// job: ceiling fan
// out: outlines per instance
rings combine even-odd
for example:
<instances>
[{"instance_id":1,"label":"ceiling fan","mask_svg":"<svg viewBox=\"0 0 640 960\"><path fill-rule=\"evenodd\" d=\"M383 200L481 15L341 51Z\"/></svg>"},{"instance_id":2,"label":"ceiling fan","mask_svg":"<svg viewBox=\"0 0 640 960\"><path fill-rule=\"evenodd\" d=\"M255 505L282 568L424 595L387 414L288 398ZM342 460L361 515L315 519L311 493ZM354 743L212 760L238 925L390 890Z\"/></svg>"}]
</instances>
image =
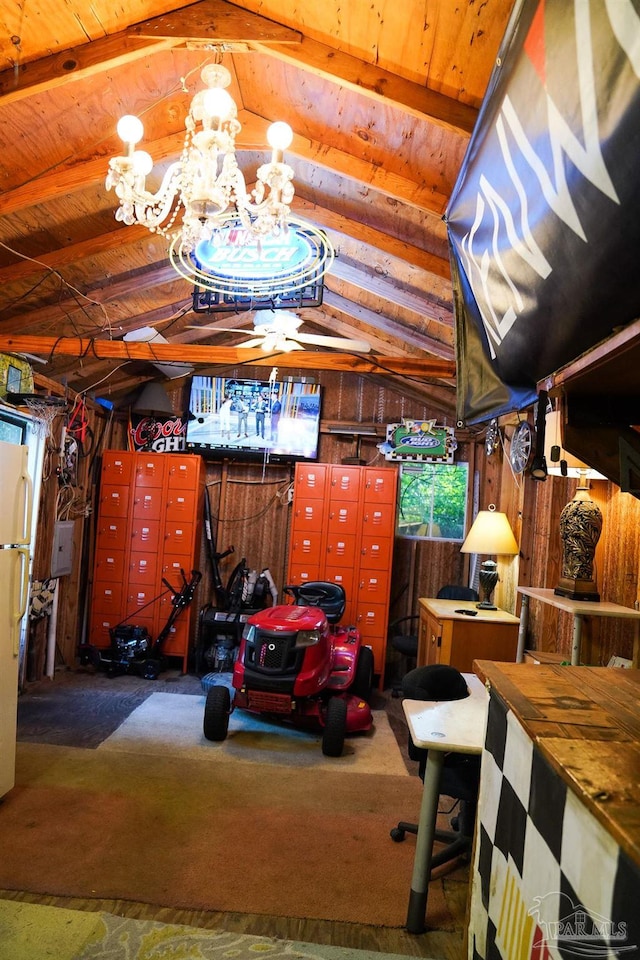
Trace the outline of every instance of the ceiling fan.
<instances>
[{"instance_id":1,"label":"ceiling fan","mask_svg":"<svg viewBox=\"0 0 640 960\"><path fill-rule=\"evenodd\" d=\"M367 341L361 340L312 334L297 333L304 320L294 314L285 311L261 310L253 314L253 330L249 331L213 326L191 325L190 329L211 330L226 332L242 333L252 338L238 346L245 348L261 347L265 352L287 352L304 349L303 344L307 344L359 353L369 353L372 347Z\"/></svg>"}]
</instances>

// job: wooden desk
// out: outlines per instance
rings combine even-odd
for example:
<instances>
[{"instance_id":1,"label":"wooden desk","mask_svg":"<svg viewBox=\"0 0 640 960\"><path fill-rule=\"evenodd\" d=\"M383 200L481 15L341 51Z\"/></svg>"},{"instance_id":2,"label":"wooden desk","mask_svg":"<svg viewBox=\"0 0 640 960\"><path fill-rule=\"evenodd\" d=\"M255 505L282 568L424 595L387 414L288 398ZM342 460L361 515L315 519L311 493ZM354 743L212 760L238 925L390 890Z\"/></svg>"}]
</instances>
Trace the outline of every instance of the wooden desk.
<instances>
[{"instance_id":1,"label":"wooden desk","mask_svg":"<svg viewBox=\"0 0 640 960\"><path fill-rule=\"evenodd\" d=\"M599 667L533 665L477 662L475 670L489 684L490 698L481 780L469 914L469 957L513 959L513 945L518 943L518 956L559 957L558 930L565 930L562 956L635 956L640 948L640 917L637 909L640 869L640 671ZM593 920L610 931L606 950L591 924ZM579 922L585 934L575 941Z\"/></svg>"},{"instance_id":2,"label":"wooden desk","mask_svg":"<svg viewBox=\"0 0 640 960\"><path fill-rule=\"evenodd\" d=\"M445 753L481 754L483 746L488 697L483 683L473 674L464 674L470 693L467 699L451 701L402 700L411 738L416 747L428 750L415 853L406 927L409 933L423 933L425 929L425 917L439 798L442 769Z\"/></svg>"},{"instance_id":3,"label":"wooden desk","mask_svg":"<svg viewBox=\"0 0 640 960\"><path fill-rule=\"evenodd\" d=\"M478 610L476 602L419 598L420 625L419 623L417 665L441 663L453 666L461 672L472 672L474 659L488 659L500 661L515 661L517 651L519 618L501 610ZM457 610L467 610L475 616L456 613Z\"/></svg>"},{"instance_id":4,"label":"wooden desk","mask_svg":"<svg viewBox=\"0 0 640 960\"><path fill-rule=\"evenodd\" d=\"M529 597L573 615L574 620L571 659L571 665L579 665L581 661L581 650L583 621L589 617L608 617L632 619L636 621L634 626L633 665L636 669L640 665L638 661L640 650L640 611L613 603L575 600L556 595L552 589L535 588L524 586L516 588L522 596L522 601L516 661L520 664L524 658L529 609Z\"/></svg>"}]
</instances>

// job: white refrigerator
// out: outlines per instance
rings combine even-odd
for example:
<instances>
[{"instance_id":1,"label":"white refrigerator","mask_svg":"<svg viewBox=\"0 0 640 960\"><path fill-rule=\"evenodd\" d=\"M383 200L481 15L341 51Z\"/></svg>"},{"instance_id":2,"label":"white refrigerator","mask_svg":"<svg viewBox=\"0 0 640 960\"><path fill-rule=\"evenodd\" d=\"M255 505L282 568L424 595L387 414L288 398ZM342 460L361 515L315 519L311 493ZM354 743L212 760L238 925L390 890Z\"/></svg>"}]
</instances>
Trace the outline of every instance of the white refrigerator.
<instances>
[{"instance_id":1,"label":"white refrigerator","mask_svg":"<svg viewBox=\"0 0 640 960\"><path fill-rule=\"evenodd\" d=\"M15 785L15 772L18 682L22 621L26 611L29 597L29 570L32 512L32 487L28 469L28 447L0 441L0 799Z\"/></svg>"}]
</instances>

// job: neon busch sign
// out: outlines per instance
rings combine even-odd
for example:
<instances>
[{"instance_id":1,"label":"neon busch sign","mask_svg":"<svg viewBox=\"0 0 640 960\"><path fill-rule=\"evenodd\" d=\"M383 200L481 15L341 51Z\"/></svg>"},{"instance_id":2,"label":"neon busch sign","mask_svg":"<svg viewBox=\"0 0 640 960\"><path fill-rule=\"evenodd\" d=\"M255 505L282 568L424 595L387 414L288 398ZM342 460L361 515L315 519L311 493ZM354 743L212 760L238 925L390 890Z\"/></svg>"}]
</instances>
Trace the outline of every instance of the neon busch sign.
<instances>
[{"instance_id":1,"label":"neon busch sign","mask_svg":"<svg viewBox=\"0 0 640 960\"><path fill-rule=\"evenodd\" d=\"M202 240L191 254L180 250L181 258L189 256L189 267L197 289L194 295L194 308L196 312L215 309L219 303L224 305L250 302L252 307L268 304L272 309L319 305L322 301L322 279L334 260L333 248L324 233L309 225L290 219L287 230L256 240L255 236L233 220L212 239ZM174 248L172 255L178 255Z\"/></svg>"}]
</instances>

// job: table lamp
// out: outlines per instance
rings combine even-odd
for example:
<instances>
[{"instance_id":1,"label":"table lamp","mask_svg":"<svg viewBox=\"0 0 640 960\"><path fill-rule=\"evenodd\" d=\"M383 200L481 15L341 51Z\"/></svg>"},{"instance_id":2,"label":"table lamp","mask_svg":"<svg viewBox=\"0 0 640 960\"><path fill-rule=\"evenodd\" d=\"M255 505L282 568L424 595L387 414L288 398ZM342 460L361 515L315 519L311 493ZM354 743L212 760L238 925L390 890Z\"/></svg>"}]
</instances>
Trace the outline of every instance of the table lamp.
<instances>
[{"instance_id":1,"label":"table lamp","mask_svg":"<svg viewBox=\"0 0 640 960\"><path fill-rule=\"evenodd\" d=\"M496 511L495 505L491 504L488 509L479 511L461 548L461 552L484 555L518 555L519 549L506 514ZM477 604L478 609L493 610L498 609L492 602L491 598L499 578L496 560L488 559L482 562L479 575L479 584L483 594L481 602Z\"/></svg>"}]
</instances>

